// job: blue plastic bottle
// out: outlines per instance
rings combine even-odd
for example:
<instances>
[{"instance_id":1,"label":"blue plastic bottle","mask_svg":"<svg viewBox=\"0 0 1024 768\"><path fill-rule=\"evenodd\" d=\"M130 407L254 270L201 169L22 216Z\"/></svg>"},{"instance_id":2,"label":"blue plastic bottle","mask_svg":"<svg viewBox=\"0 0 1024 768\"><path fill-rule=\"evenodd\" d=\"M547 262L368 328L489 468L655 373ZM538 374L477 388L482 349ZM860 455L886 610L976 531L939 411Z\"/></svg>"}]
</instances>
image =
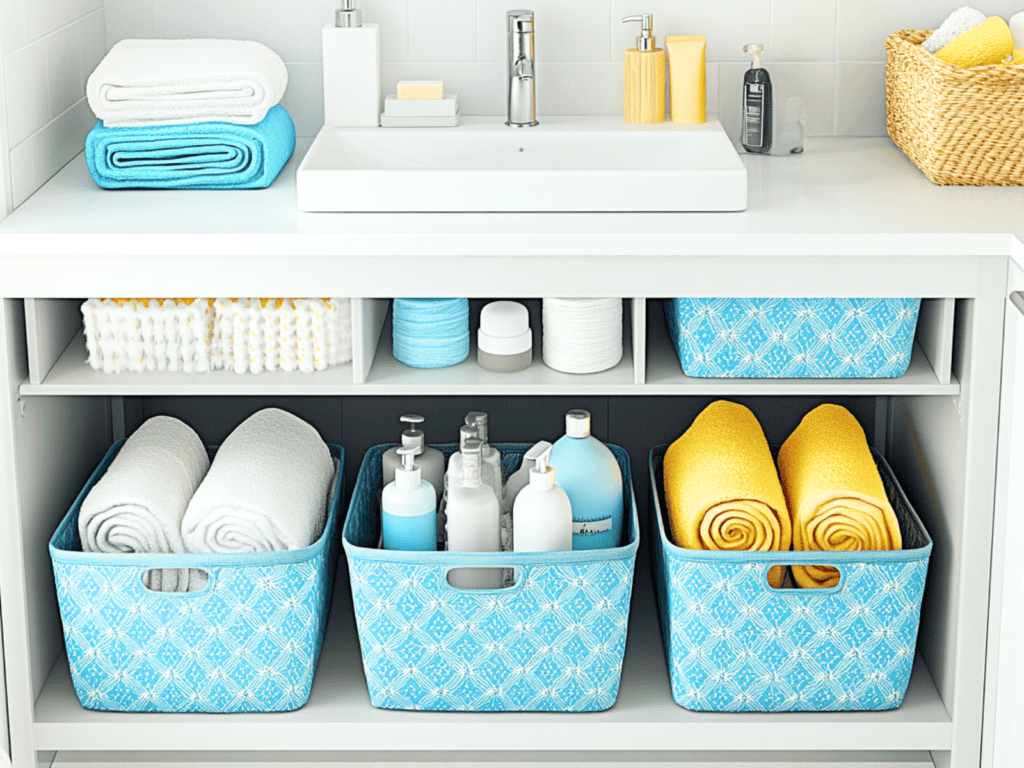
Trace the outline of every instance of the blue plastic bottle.
<instances>
[{"instance_id":1,"label":"blue plastic bottle","mask_svg":"<svg viewBox=\"0 0 1024 768\"><path fill-rule=\"evenodd\" d=\"M559 484L569 497L573 515L573 550L587 550L619 547L622 541L623 521L623 482L621 470L612 452L601 442L590 434L590 413L583 410L571 410L566 415L566 434L555 443L551 453L550 466L554 468Z\"/></svg>"},{"instance_id":2,"label":"blue plastic bottle","mask_svg":"<svg viewBox=\"0 0 1024 768\"><path fill-rule=\"evenodd\" d=\"M388 550L411 551L437 551L437 527L435 491L429 482L421 480L420 468L412 462L419 449L413 446L406 446L398 449L404 465L395 469L395 480L384 488L382 496L382 522L383 548Z\"/></svg>"}]
</instances>

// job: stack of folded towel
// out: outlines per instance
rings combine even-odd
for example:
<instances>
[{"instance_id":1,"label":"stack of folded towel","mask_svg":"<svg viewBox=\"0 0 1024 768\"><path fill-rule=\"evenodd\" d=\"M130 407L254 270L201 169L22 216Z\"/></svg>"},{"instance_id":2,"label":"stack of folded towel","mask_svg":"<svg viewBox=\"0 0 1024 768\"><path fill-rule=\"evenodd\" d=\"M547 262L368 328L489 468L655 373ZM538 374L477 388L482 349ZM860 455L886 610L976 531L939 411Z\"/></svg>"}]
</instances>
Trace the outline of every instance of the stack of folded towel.
<instances>
[{"instance_id":1,"label":"stack of folded towel","mask_svg":"<svg viewBox=\"0 0 1024 768\"><path fill-rule=\"evenodd\" d=\"M268 187L295 151L295 127L289 115L279 104L288 82L287 70L281 58L261 43L231 40L125 40L116 44L88 78L87 101L99 120L86 140L86 163L96 183L105 188L251 189Z\"/></svg>"},{"instance_id":2,"label":"stack of folded towel","mask_svg":"<svg viewBox=\"0 0 1024 768\"><path fill-rule=\"evenodd\" d=\"M862 429L854 416L838 405L823 405L809 413L787 440L779 453L778 474L761 427L752 413L742 405L720 401L709 406L665 453L663 475L671 539L679 547L707 550L756 551L794 551L840 551L901 550L901 531ZM812 565L792 566L793 579L800 588L834 587L840 579L837 569ZM783 582L783 569L777 566L769 572L769 582L777 588Z\"/></svg>"},{"instance_id":3,"label":"stack of folded towel","mask_svg":"<svg viewBox=\"0 0 1024 768\"><path fill-rule=\"evenodd\" d=\"M239 373L283 370L312 373L352 360L351 299L339 298L280 299L262 298L130 299L88 299L81 307L89 366L107 373L154 371L180 371L195 373L226 369Z\"/></svg>"},{"instance_id":4,"label":"stack of folded towel","mask_svg":"<svg viewBox=\"0 0 1024 768\"><path fill-rule=\"evenodd\" d=\"M982 12L965 5L954 12L922 43L922 47L934 54L941 60L960 68L969 68L1002 64L1013 65L1024 64L1024 24L1015 16L1010 25L999 16L987 18ZM1021 32L1015 36L1015 28L1020 24Z\"/></svg>"},{"instance_id":5,"label":"stack of folded towel","mask_svg":"<svg viewBox=\"0 0 1024 768\"><path fill-rule=\"evenodd\" d=\"M125 442L114 461L82 502L78 523L83 552L165 554L266 552L301 549L314 543L323 533L333 480L339 468L314 427L284 410L268 408L253 415L233 431L220 447L211 465L206 449L194 431L178 419L160 416L148 420ZM153 591L184 592L205 588L206 573L195 569L166 570L149 572L146 585Z\"/></svg>"}]
</instances>

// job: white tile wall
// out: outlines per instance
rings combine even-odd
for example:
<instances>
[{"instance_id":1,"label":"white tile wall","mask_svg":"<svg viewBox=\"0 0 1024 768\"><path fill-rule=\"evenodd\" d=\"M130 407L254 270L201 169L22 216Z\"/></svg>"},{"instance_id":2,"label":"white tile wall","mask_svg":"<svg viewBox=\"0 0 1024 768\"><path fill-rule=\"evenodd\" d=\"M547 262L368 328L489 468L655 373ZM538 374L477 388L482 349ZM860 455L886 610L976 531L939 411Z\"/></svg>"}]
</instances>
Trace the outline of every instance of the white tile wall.
<instances>
[{"instance_id":1,"label":"white tile wall","mask_svg":"<svg viewBox=\"0 0 1024 768\"><path fill-rule=\"evenodd\" d=\"M808 131L813 135L884 135L884 39L900 27L932 28L964 0L618 0L361 0L365 19L382 24L383 87L390 90L400 78L444 78L448 89L459 93L464 114L500 115L504 108L505 11L514 6L534 9L537 18L538 108L542 114L608 114L621 110L623 50L634 45L635 25L622 25L622 16L653 12L658 40L669 34L705 34L708 38L708 103L732 132L738 127L740 83L748 61L741 47L754 42L766 44L765 60L780 96L801 95L808 103ZM107 46L126 37L246 37L266 43L285 58L293 78L284 104L294 116L301 135L313 135L322 122L320 28L333 18L334 0L290 0L284 13L279 0L105 0ZM1013 15L1024 0L987 0L986 13ZM22 0L26 5L92 2L100 0ZM18 0L0 0L2 12Z\"/></svg>"},{"instance_id":2,"label":"white tile wall","mask_svg":"<svg viewBox=\"0 0 1024 768\"><path fill-rule=\"evenodd\" d=\"M5 136L0 144L8 153L8 167L14 207L19 205L82 149L86 135L95 121L85 99L85 80L107 50L104 0L0 0L0 53L4 58L3 70L6 102L6 125L0 127Z\"/></svg>"}]
</instances>

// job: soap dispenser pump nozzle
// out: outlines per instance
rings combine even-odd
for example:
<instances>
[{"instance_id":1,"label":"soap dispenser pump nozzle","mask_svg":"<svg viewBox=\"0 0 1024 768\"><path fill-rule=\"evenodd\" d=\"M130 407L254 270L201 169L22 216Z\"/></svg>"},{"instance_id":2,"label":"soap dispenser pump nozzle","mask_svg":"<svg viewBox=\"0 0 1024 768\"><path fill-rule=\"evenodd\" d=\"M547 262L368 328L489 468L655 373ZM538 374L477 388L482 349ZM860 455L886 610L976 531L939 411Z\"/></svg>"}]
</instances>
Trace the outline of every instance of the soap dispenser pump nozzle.
<instances>
[{"instance_id":1,"label":"soap dispenser pump nozzle","mask_svg":"<svg viewBox=\"0 0 1024 768\"><path fill-rule=\"evenodd\" d=\"M549 490L554 487L555 482L554 471L549 465L551 450L551 444L536 460L535 466L530 472L530 486L535 489L542 491Z\"/></svg>"},{"instance_id":2,"label":"soap dispenser pump nozzle","mask_svg":"<svg viewBox=\"0 0 1024 768\"><path fill-rule=\"evenodd\" d=\"M763 45L759 44L750 44L743 47L744 53L751 53L753 56L752 65L752 69L761 69L762 67L761 57L763 50Z\"/></svg>"},{"instance_id":3,"label":"soap dispenser pump nozzle","mask_svg":"<svg viewBox=\"0 0 1024 768\"><path fill-rule=\"evenodd\" d=\"M398 488L404 490L415 490L419 488L421 483L421 475L420 468L414 463L415 457L420 451L414 446L405 446L397 449L397 453L401 456L402 462L402 467L396 468L395 479L395 483Z\"/></svg>"},{"instance_id":4,"label":"soap dispenser pump nozzle","mask_svg":"<svg viewBox=\"0 0 1024 768\"><path fill-rule=\"evenodd\" d=\"M339 6L336 11L335 22L335 27L346 28L357 28L362 27L362 17L361 10L356 7L356 0L339 0Z\"/></svg>"},{"instance_id":5,"label":"soap dispenser pump nozzle","mask_svg":"<svg viewBox=\"0 0 1024 768\"><path fill-rule=\"evenodd\" d=\"M641 35L637 37L637 50L644 51L651 51L655 49L655 44L656 40L653 34L653 14L630 15L622 19L622 23L641 22Z\"/></svg>"}]
</instances>

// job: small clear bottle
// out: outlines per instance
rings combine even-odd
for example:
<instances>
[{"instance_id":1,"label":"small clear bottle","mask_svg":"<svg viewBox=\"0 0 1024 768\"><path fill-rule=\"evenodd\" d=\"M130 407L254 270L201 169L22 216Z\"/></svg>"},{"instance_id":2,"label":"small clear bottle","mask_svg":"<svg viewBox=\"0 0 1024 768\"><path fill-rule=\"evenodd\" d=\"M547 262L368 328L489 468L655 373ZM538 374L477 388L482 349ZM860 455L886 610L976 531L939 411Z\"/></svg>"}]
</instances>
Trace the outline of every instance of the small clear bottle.
<instances>
[{"instance_id":1,"label":"small clear bottle","mask_svg":"<svg viewBox=\"0 0 1024 768\"><path fill-rule=\"evenodd\" d=\"M395 470L395 480L384 487L382 494L382 528L383 548L388 550L411 551L437 551L437 530L435 490L429 482L422 480L420 469L414 462L417 450L413 445L397 449L404 465Z\"/></svg>"},{"instance_id":2,"label":"small clear bottle","mask_svg":"<svg viewBox=\"0 0 1024 768\"><path fill-rule=\"evenodd\" d=\"M448 552L500 552L500 513L498 501L491 487L483 483L481 473L481 460L482 442L477 439L470 439L462 446L462 482L454 482L449 486L448 493L446 530ZM449 572L449 583L456 588L467 589L500 589L503 585L502 568L456 568Z\"/></svg>"}]
</instances>

